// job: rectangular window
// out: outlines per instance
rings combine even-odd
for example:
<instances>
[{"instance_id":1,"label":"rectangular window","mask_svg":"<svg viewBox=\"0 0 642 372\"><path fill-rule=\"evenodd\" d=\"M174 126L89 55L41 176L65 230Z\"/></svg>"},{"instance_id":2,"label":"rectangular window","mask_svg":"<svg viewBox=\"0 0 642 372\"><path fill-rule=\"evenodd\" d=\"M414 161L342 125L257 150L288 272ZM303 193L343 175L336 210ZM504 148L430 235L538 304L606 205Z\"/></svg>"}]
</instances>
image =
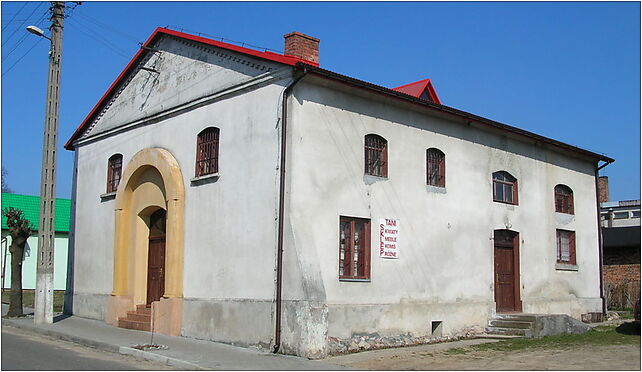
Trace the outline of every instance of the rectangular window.
<instances>
[{"instance_id":1,"label":"rectangular window","mask_svg":"<svg viewBox=\"0 0 642 372\"><path fill-rule=\"evenodd\" d=\"M365 137L365 174L380 177L388 177L387 166L387 142L384 138L374 134L370 134Z\"/></svg>"},{"instance_id":2,"label":"rectangular window","mask_svg":"<svg viewBox=\"0 0 642 372\"><path fill-rule=\"evenodd\" d=\"M640 212L639 210L637 211L632 211L632 215L631 218L640 218Z\"/></svg>"},{"instance_id":3,"label":"rectangular window","mask_svg":"<svg viewBox=\"0 0 642 372\"><path fill-rule=\"evenodd\" d=\"M557 229L557 262L562 263L575 265L576 263L575 232L571 231Z\"/></svg>"},{"instance_id":4,"label":"rectangular window","mask_svg":"<svg viewBox=\"0 0 642 372\"><path fill-rule=\"evenodd\" d=\"M347 217L340 217L339 236L339 279L370 279L370 220L366 219Z\"/></svg>"},{"instance_id":5,"label":"rectangular window","mask_svg":"<svg viewBox=\"0 0 642 372\"><path fill-rule=\"evenodd\" d=\"M629 213L628 211L626 212L615 212L614 215L614 219L628 219L629 217Z\"/></svg>"},{"instance_id":6,"label":"rectangular window","mask_svg":"<svg viewBox=\"0 0 642 372\"><path fill-rule=\"evenodd\" d=\"M108 164L107 188L106 192L111 193L116 192L119 184L122 172L122 155L116 154L109 158Z\"/></svg>"}]
</instances>

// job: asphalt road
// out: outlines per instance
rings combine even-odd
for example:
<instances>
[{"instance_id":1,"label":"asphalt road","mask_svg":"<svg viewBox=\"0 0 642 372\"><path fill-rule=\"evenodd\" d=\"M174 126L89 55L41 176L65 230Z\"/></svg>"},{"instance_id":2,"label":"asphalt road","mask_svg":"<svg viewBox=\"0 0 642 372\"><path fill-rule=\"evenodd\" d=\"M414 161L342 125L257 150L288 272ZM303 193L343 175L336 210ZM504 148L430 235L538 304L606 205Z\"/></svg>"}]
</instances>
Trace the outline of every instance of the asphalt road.
<instances>
[{"instance_id":1,"label":"asphalt road","mask_svg":"<svg viewBox=\"0 0 642 372\"><path fill-rule=\"evenodd\" d=\"M15 328L3 326L1 334L1 370L8 370L168 370L176 368L155 362L139 360L129 356L103 351L56 339Z\"/></svg>"}]
</instances>

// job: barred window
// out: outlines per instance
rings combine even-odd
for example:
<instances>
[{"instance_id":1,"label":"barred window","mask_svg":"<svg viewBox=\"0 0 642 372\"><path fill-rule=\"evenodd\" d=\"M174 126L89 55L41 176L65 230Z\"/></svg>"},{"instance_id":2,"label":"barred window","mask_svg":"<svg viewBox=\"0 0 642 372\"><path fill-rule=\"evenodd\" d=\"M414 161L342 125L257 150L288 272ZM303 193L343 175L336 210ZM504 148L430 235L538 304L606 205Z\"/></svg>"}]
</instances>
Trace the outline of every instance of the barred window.
<instances>
[{"instance_id":1,"label":"barred window","mask_svg":"<svg viewBox=\"0 0 642 372\"><path fill-rule=\"evenodd\" d=\"M574 214L573 192L569 187L562 184L555 186L554 190L555 204L555 211L561 213Z\"/></svg>"},{"instance_id":2,"label":"barred window","mask_svg":"<svg viewBox=\"0 0 642 372\"><path fill-rule=\"evenodd\" d=\"M370 220L366 219L347 217L340 217L339 236L339 279L370 279Z\"/></svg>"},{"instance_id":3,"label":"barred window","mask_svg":"<svg viewBox=\"0 0 642 372\"><path fill-rule=\"evenodd\" d=\"M445 156L443 152L435 148L431 148L426 151L427 175L427 184L433 186L441 187L445 187Z\"/></svg>"},{"instance_id":4,"label":"barred window","mask_svg":"<svg viewBox=\"0 0 642 372\"><path fill-rule=\"evenodd\" d=\"M576 265L576 255L575 236L575 232L571 231L557 229L557 262L561 263L571 264Z\"/></svg>"},{"instance_id":5,"label":"barred window","mask_svg":"<svg viewBox=\"0 0 642 372\"><path fill-rule=\"evenodd\" d=\"M388 158L387 149L387 141L382 137L375 134L369 134L365 136L365 174L381 177L388 177L388 166L387 162Z\"/></svg>"},{"instance_id":6,"label":"barred window","mask_svg":"<svg viewBox=\"0 0 642 372\"><path fill-rule=\"evenodd\" d=\"M517 180L511 175L507 172L503 171L499 171L492 174L493 181L493 200L499 202L516 205L518 204L517 189Z\"/></svg>"},{"instance_id":7,"label":"barred window","mask_svg":"<svg viewBox=\"0 0 642 372\"><path fill-rule=\"evenodd\" d=\"M107 181L107 185L106 192L111 193L116 192L121 178L122 172L122 154L113 154L108 160Z\"/></svg>"},{"instance_id":8,"label":"barred window","mask_svg":"<svg viewBox=\"0 0 642 372\"><path fill-rule=\"evenodd\" d=\"M218 173L219 141L219 129L214 127L208 127L198 134L196 153L196 164L195 175L196 177Z\"/></svg>"}]
</instances>

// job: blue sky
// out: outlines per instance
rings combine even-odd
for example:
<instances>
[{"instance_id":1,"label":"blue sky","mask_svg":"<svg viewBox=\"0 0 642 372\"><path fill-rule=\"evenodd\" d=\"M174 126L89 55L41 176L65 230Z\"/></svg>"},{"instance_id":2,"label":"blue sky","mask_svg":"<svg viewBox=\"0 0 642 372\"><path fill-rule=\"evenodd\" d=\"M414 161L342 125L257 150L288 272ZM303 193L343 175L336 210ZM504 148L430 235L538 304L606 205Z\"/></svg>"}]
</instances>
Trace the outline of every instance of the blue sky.
<instances>
[{"instance_id":1,"label":"blue sky","mask_svg":"<svg viewBox=\"0 0 642 372\"><path fill-rule=\"evenodd\" d=\"M612 200L640 199L640 2L465 2L411 3L367 2L276 3L266 2L84 2L72 10L74 3L67 3L69 17L65 19L59 135L57 193L58 197L71 197L73 154L62 146L138 49L157 26L168 26L279 50L283 49L283 34L298 31L320 38L320 67L388 87L393 87L430 77L444 104L615 158L617 162L605 168L601 174L609 176ZM49 2L5 2L1 4L2 40L2 165L8 172L8 185L17 193L39 195L42 135L47 68L48 40L26 33L23 28L34 23L45 29L48 25L46 14Z\"/></svg>"}]
</instances>

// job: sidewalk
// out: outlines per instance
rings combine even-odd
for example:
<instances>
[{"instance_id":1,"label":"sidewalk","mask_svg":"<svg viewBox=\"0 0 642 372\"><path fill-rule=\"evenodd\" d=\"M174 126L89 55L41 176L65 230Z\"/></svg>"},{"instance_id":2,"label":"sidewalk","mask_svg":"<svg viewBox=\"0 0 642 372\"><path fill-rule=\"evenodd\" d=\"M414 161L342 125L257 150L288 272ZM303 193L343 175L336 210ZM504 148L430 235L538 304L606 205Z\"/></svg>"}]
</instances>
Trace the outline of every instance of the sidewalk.
<instances>
[{"instance_id":1,"label":"sidewalk","mask_svg":"<svg viewBox=\"0 0 642 372\"><path fill-rule=\"evenodd\" d=\"M159 362L179 368L192 370L203 369L228 370L345 370L349 368L293 356L274 354L214 342L182 337L176 337L154 334L154 343L168 346L167 350L151 350L141 351L130 347L139 344L149 344L151 333L114 327L99 321L72 316L66 318L58 315L53 324L35 325L32 317L12 319L2 319L2 327L9 326L23 329L87 346L112 352L130 355ZM6 314L8 308L7 304L2 304L2 315ZM26 313L33 312L29 309L24 309Z\"/></svg>"}]
</instances>

